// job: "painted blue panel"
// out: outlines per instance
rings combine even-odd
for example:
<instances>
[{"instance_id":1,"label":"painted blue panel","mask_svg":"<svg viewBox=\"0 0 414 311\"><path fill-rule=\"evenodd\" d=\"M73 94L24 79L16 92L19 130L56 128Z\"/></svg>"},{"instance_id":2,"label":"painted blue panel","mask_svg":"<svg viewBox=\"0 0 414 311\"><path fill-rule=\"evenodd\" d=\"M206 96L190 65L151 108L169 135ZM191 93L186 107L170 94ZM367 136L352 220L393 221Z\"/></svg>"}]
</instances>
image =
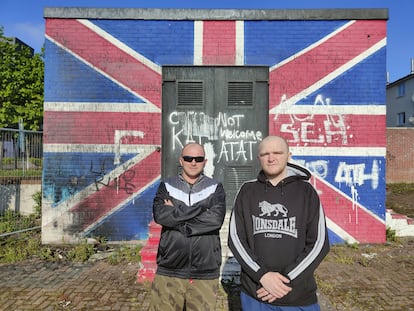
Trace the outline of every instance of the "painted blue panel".
<instances>
[{"instance_id":1,"label":"painted blue panel","mask_svg":"<svg viewBox=\"0 0 414 311\"><path fill-rule=\"evenodd\" d=\"M50 41L46 39L45 44L45 52L49 55L48 60L45 66L45 89L44 100L51 102L94 102L131 103L142 103L144 101L120 86L79 60Z\"/></svg>"},{"instance_id":2,"label":"painted blue panel","mask_svg":"<svg viewBox=\"0 0 414 311\"><path fill-rule=\"evenodd\" d=\"M328 231L329 241L331 245L336 244L341 244L345 243L345 241L335 233L331 230L328 229Z\"/></svg>"},{"instance_id":3,"label":"painted blue panel","mask_svg":"<svg viewBox=\"0 0 414 311\"><path fill-rule=\"evenodd\" d=\"M362 61L325 85L317 90L316 92L311 94L306 98L298 102L297 105L314 105L318 95L322 95L325 100L329 98L330 105L385 105L386 97L386 47Z\"/></svg>"},{"instance_id":4,"label":"painted blue panel","mask_svg":"<svg viewBox=\"0 0 414 311\"><path fill-rule=\"evenodd\" d=\"M168 21L130 20L89 20L131 48L158 65L169 64L193 64L194 48L194 21Z\"/></svg>"},{"instance_id":5,"label":"painted blue panel","mask_svg":"<svg viewBox=\"0 0 414 311\"><path fill-rule=\"evenodd\" d=\"M271 66L278 63L309 46L344 25L347 21L245 21L245 64L250 65L266 65Z\"/></svg>"}]
</instances>

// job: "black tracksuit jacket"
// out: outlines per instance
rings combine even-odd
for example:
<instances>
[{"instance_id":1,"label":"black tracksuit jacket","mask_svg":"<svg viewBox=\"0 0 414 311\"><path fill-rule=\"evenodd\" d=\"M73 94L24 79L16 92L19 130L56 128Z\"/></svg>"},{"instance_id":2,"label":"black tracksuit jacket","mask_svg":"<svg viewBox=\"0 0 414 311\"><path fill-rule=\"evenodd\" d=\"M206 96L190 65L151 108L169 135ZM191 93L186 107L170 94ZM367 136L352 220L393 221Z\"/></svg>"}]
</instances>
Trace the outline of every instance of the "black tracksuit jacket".
<instances>
[{"instance_id":1,"label":"black tracksuit jacket","mask_svg":"<svg viewBox=\"0 0 414 311\"><path fill-rule=\"evenodd\" d=\"M262 170L259 174L257 180L247 182L242 185L236 197L230 223L228 244L231 250L241 266L241 275L242 291L257 299L256 290L262 287L259 280L268 271L279 272L290 280L288 286L292 287L292 291L271 304L283 306L306 306L317 302L316 292L317 288L313 273L329 250L329 244L324 213L317 193L308 181L311 176L307 170L299 166L288 163L288 176L275 186L268 182Z\"/></svg>"},{"instance_id":2,"label":"black tracksuit jacket","mask_svg":"<svg viewBox=\"0 0 414 311\"><path fill-rule=\"evenodd\" d=\"M225 194L222 184L215 180L202 174L195 184L191 185L184 180L180 174L167 179L159 185L153 204L153 216L156 223L163 225L157 253L157 274L187 279L213 279L219 277L222 258L219 232L224 220L226 212L225 199ZM168 198L172 201L174 206L165 205L163 201Z\"/></svg>"}]
</instances>

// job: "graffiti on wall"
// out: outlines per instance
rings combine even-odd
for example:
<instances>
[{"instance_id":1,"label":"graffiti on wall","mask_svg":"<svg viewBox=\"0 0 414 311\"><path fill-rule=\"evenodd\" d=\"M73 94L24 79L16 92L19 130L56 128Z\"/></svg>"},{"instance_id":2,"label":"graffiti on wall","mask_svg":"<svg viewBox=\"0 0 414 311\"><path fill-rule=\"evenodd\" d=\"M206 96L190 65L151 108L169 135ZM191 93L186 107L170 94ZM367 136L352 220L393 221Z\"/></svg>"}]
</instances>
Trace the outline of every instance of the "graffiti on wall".
<instances>
[{"instance_id":1,"label":"graffiti on wall","mask_svg":"<svg viewBox=\"0 0 414 311\"><path fill-rule=\"evenodd\" d=\"M332 153L319 156L307 153L307 149L295 149L301 151L293 155L294 162L307 168L313 175L312 182L324 202L328 220L333 236L337 235L339 240L345 240L349 242L355 242L361 239L361 229L360 224L370 223L372 230L382 231L384 224L384 209L380 204L373 205L372 195L376 194L380 199L382 194L378 190L384 188L384 182L381 177L385 162L379 156L375 157L359 155L352 151L355 146L354 139L358 131L353 128L347 114L342 113L343 109L332 104L332 99L316 93L314 100L307 98L308 105L299 105L295 102L286 100L286 95L283 96L279 106L274 109L275 114L273 120L280 135L286 137L293 149L303 147L330 148Z\"/></svg>"},{"instance_id":2,"label":"graffiti on wall","mask_svg":"<svg viewBox=\"0 0 414 311\"><path fill-rule=\"evenodd\" d=\"M217 150L211 150L211 145L206 151L207 154L212 152L217 164L238 161L252 161L255 157L254 150L254 146L263 139L263 132L248 127L250 126L245 123L245 114L232 114L224 112L220 112L215 116L210 116L203 112L197 111L184 111L186 112L173 111L168 118L171 130L172 150L181 150L184 145L190 142L196 142L203 144L206 142L219 142L217 146Z\"/></svg>"},{"instance_id":3,"label":"graffiti on wall","mask_svg":"<svg viewBox=\"0 0 414 311\"><path fill-rule=\"evenodd\" d=\"M97 192L103 187L115 187L119 191L124 191L128 194L133 194L134 190L136 187L133 182L136 174L134 170L129 168L136 163L130 162L120 165L122 172L120 176L114 177L105 173L108 171L105 165L106 160L101 160L101 163L94 167L93 161L91 161L90 170L91 174L96 177L94 177L94 183Z\"/></svg>"},{"instance_id":4,"label":"graffiti on wall","mask_svg":"<svg viewBox=\"0 0 414 311\"><path fill-rule=\"evenodd\" d=\"M280 132L286 136L289 136L289 140L291 144L310 144L315 143L328 145L337 141L342 145L348 145L348 138L347 127L343 115L336 113L329 113L332 109L330 98L326 98L319 93L315 98L312 109L321 108L326 112L324 115L320 115L316 118L315 113L311 112L308 114L301 115L294 113L289 115L290 122L285 122L280 125ZM287 111L292 110L295 103L290 102L286 100L286 95L283 95L277 111ZM276 113L274 117L274 121L277 122L280 113Z\"/></svg>"}]
</instances>

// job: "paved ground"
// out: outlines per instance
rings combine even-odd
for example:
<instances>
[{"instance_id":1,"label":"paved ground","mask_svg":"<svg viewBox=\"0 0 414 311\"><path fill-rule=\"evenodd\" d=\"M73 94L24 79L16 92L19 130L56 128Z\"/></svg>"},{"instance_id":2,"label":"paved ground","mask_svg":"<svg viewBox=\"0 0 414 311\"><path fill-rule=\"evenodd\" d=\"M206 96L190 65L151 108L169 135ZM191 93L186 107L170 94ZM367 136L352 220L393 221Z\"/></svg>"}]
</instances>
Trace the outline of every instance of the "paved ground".
<instances>
[{"instance_id":1,"label":"paved ground","mask_svg":"<svg viewBox=\"0 0 414 311\"><path fill-rule=\"evenodd\" d=\"M82 310L95 311L116 310L123 311L148 310L149 284L136 283L137 264L129 265L111 265L103 260L84 264L64 263L54 263L38 261L28 261L13 265L0 265L0 311L19 311ZM320 286L322 311L351 311L355 310L372 311L405 311L414 310L414 237L389 245L351 247L347 246L334 247L326 259L317 270L317 275ZM218 310L239 310L238 287L234 286L222 290L219 302Z\"/></svg>"},{"instance_id":2,"label":"paved ground","mask_svg":"<svg viewBox=\"0 0 414 311\"><path fill-rule=\"evenodd\" d=\"M327 257L317 270L319 288L332 304L335 310L348 311L360 310L367 311L414 311L414 237L409 238L400 238L400 242L381 245L361 245L357 247L347 246L334 246Z\"/></svg>"}]
</instances>

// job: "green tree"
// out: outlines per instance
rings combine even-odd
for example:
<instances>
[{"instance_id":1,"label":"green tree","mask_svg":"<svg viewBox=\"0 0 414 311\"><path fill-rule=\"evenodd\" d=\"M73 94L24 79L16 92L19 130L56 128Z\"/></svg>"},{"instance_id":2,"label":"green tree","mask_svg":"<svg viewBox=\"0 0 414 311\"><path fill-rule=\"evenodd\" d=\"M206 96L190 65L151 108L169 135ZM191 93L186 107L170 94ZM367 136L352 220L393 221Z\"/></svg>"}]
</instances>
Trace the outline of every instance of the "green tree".
<instances>
[{"instance_id":1,"label":"green tree","mask_svg":"<svg viewBox=\"0 0 414 311\"><path fill-rule=\"evenodd\" d=\"M42 127L43 117L44 69L43 54L36 53L33 55L28 47L13 43L9 38L4 37L3 27L0 27L0 128L18 128L19 118L23 119L24 129L38 130Z\"/></svg>"}]
</instances>

